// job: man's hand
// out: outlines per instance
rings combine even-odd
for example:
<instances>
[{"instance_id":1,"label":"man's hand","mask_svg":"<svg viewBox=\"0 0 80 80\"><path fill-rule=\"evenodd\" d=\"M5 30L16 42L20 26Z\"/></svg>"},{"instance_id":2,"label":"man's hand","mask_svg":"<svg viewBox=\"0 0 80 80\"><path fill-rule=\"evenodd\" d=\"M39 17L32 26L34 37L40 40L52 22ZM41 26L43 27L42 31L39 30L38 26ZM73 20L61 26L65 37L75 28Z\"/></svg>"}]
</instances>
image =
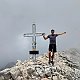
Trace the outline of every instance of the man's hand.
<instances>
[{"instance_id":1,"label":"man's hand","mask_svg":"<svg viewBox=\"0 0 80 80\"><path fill-rule=\"evenodd\" d=\"M42 33L42 35L45 40L49 38L48 37L44 35L46 34L44 33Z\"/></svg>"},{"instance_id":2,"label":"man's hand","mask_svg":"<svg viewBox=\"0 0 80 80\"><path fill-rule=\"evenodd\" d=\"M42 33L43 37L45 34L46 33Z\"/></svg>"},{"instance_id":3,"label":"man's hand","mask_svg":"<svg viewBox=\"0 0 80 80\"><path fill-rule=\"evenodd\" d=\"M66 32L63 33L66 34Z\"/></svg>"}]
</instances>

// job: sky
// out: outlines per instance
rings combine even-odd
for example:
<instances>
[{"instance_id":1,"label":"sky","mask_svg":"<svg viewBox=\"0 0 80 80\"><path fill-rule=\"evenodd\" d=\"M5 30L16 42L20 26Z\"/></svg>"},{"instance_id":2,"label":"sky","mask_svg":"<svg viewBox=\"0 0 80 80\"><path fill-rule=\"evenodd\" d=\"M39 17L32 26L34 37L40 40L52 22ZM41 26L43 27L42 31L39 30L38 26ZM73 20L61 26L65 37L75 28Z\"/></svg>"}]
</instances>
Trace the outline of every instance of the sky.
<instances>
[{"instance_id":1,"label":"sky","mask_svg":"<svg viewBox=\"0 0 80 80\"><path fill-rule=\"evenodd\" d=\"M70 48L79 48L80 50L80 35L79 37L80 31L80 0L0 0L0 66L4 66L6 64L10 62L13 62L17 60L24 60L29 59L30 55L29 56L29 51L32 50L31 44L32 42L31 38L26 38L22 35L25 33L31 33L32 31L32 24L34 23L36 24L37 32L43 32L47 35L50 34L50 30L53 29L54 29L56 33L60 33L66 31L67 33L66 35L62 35L57 37L57 50L59 51L63 51ZM44 37L38 37L37 40L37 50L39 50L40 54L42 54L48 52L48 48L49 40L46 41L42 38Z\"/></svg>"}]
</instances>

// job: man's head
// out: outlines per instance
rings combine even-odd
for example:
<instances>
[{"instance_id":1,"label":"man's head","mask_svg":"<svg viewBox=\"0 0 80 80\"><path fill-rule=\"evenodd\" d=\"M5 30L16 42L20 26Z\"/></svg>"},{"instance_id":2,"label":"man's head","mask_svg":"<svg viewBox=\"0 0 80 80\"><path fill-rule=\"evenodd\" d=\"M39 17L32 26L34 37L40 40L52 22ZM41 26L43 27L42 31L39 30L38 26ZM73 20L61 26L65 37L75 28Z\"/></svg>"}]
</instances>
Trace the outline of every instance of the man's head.
<instances>
[{"instance_id":1,"label":"man's head","mask_svg":"<svg viewBox=\"0 0 80 80\"><path fill-rule=\"evenodd\" d=\"M54 34L54 30L52 28L51 33Z\"/></svg>"}]
</instances>

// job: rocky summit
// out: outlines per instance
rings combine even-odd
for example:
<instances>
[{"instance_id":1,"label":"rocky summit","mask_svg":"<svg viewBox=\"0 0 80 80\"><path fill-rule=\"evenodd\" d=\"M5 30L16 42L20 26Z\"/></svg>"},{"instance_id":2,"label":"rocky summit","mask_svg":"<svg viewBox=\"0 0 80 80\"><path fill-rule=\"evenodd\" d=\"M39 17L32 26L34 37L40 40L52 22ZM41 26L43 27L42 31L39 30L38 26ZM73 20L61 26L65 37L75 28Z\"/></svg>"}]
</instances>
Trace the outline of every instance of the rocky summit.
<instances>
[{"instance_id":1,"label":"rocky summit","mask_svg":"<svg viewBox=\"0 0 80 80\"><path fill-rule=\"evenodd\" d=\"M79 61L80 57L80 52L76 49L69 49L71 50L67 50L62 52L56 52L55 55L54 61L54 65L48 64L48 55L47 53L43 55L38 57L35 63L34 61L30 59L31 60L26 60L23 62L22 62L19 60L17 60L17 62L15 66L11 68L8 68L4 70L0 71L0 80L80 80L80 59Z\"/></svg>"}]
</instances>

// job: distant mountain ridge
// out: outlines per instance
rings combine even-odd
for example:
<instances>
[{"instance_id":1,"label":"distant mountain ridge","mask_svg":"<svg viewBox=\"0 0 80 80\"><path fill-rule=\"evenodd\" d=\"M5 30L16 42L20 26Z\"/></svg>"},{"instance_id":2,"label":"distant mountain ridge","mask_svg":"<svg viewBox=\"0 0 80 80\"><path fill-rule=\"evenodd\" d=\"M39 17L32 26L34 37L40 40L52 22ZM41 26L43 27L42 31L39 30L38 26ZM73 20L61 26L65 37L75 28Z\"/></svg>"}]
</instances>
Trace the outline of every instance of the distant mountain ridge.
<instances>
[{"instance_id":1,"label":"distant mountain ridge","mask_svg":"<svg viewBox=\"0 0 80 80\"><path fill-rule=\"evenodd\" d=\"M14 66L16 63L17 62L9 62L6 66L0 69L0 71L6 69L6 68L10 68Z\"/></svg>"}]
</instances>

